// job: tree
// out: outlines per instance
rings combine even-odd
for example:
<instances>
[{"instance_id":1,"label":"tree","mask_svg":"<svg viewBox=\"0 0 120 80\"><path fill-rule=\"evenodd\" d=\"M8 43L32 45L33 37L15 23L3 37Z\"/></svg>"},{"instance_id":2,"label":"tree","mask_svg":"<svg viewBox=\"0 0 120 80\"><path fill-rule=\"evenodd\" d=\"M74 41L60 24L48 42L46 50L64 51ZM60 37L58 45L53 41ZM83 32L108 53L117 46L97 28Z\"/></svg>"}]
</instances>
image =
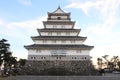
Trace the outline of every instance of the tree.
<instances>
[{"instance_id":1,"label":"tree","mask_svg":"<svg viewBox=\"0 0 120 80\"><path fill-rule=\"evenodd\" d=\"M98 63L97 61L97 63L100 69L102 69L103 62L102 58L97 58Z\"/></svg>"},{"instance_id":2,"label":"tree","mask_svg":"<svg viewBox=\"0 0 120 80\"><path fill-rule=\"evenodd\" d=\"M109 69L109 70L115 70L118 69L118 67L120 67L120 61L119 61L119 57L118 56L113 56L112 58L109 58L109 55L104 55L104 56L102 56L102 58L100 58L98 60L99 61L99 64L98 65L100 64L100 61L103 58L105 61L103 61L103 64L106 66L107 69ZM109 59L108 58L109 58Z\"/></svg>"},{"instance_id":3,"label":"tree","mask_svg":"<svg viewBox=\"0 0 120 80\"><path fill-rule=\"evenodd\" d=\"M19 75L23 75L26 74L27 70L30 70L26 68L25 65L27 60L26 59L21 59L18 61L18 73ZM27 69L27 70L26 70Z\"/></svg>"},{"instance_id":4,"label":"tree","mask_svg":"<svg viewBox=\"0 0 120 80\"><path fill-rule=\"evenodd\" d=\"M114 56L111 58L111 62L113 62L114 69L115 68L117 68L117 64L119 61L119 57L118 56Z\"/></svg>"},{"instance_id":5,"label":"tree","mask_svg":"<svg viewBox=\"0 0 120 80\"><path fill-rule=\"evenodd\" d=\"M1 41L0 39L0 67L3 63L4 67L4 75L6 75L11 68L12 65L15 61L16 63L16 59L13 57L12 56L12 52L10 50L10 44L6 42L8 41L6 39L2 39Z\"/></svg>"},{"instance_id":6,"label":"tree","mask_svg":"<svg viewBox=\"0 0 120 80\"><path fill-rule=\"evenodd\" d=\"M26 62L26 59L20 59L19 62L20 66L25 66Z\"/></svg>"},{"instance_id":7,"label":"tree","mask_svg":"<svg viewBox=\"0 0 120 80\"><path fill-rule=\"evenodd\" d=\"M120 60L117 64L120 70Z\"/></svg>"},{"instance_id":8,"label":"tree","mask_svg":"<svg viewBox=\"0 0 120 80\"><path fill-rule=\"evenodd\" d=\"M1 51L0 54L0 69L2 64L3 63Z\"/></svg>"}]
</instances>

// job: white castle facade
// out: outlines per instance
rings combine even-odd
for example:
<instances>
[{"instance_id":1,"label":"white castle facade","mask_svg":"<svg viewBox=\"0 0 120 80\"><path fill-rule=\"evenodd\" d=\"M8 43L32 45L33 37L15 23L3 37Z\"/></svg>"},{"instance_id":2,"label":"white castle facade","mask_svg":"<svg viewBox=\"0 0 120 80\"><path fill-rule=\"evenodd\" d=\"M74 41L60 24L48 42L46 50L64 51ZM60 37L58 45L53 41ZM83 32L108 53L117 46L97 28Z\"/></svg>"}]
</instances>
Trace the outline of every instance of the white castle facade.
<instances>
[{"instance_id":1,"label":"white castle facade","mask_svg":"<svg viewBox=\"0 0 120 80\"><path fill-rule=\"evenodd\" d=\"M48 11L48 16L47 21L43 21L44 28L42 29L37 29L39 36L35 36L31 37L34 42L34 44L30 45L24 46L28 51L28 60L42 61L45 60L90 60L90 58L91 58L89 53L93 46L89 46L82 43L88 38L86 37L79 36L81 29L74 29L75 22L73 21L71 21L70 14L65 12L59 7L54 12L50 13Z\"/></svg>"}]
</instances>

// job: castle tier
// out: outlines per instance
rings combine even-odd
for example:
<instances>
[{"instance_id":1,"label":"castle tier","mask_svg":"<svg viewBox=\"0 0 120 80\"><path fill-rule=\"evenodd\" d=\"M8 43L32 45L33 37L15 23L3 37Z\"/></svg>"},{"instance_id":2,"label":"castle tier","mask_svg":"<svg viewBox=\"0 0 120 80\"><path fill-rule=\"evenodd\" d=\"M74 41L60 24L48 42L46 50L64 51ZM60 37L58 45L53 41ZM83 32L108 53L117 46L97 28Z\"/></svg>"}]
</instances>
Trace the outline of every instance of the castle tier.
<instances>
[{"instance_id":1,"label":"castle tier","mask_svg":"<svg viewBox=\"0 0 120 80\"><path fill-rule=\"evenodd\" d=\"M79 36L81 29L74 29L75 22L73 21L71 21L70 14L65 12L59 7L54 12L50 13L48 11L48 16L47 21L43 21L44 28L42 29L37 29L39 36L35 36L31 37L34 42L34 44L30 45L24 46L28 51L28 60L34 60L38 61L49 60L90 60L91 57L90 57L89 53L93 46L89 46L82 43L88 38L86 37Z\"/></svg>"}]
</instances>

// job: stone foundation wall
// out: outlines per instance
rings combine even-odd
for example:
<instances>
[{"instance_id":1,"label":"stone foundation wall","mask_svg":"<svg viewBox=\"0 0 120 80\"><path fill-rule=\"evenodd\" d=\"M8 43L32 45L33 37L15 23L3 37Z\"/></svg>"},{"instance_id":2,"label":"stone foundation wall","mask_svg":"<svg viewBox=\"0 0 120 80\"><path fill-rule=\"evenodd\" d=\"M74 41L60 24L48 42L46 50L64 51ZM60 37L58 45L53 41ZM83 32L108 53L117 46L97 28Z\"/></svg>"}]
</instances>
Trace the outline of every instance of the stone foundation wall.
<instances>
[{"instance_id":1,"label":"stone foundation wall","mask_svg":"<svg viewBox=\"0 0 120 80\"><path fill-rule=\"evenodd\" d=\"M99 75L98 71L94 69L94 67L91 62L90 60L80 61L65 61L58 60L54 61L27 61L26 65L24 69L24 73L28 75Z\"/></svg>"}]
</instances>

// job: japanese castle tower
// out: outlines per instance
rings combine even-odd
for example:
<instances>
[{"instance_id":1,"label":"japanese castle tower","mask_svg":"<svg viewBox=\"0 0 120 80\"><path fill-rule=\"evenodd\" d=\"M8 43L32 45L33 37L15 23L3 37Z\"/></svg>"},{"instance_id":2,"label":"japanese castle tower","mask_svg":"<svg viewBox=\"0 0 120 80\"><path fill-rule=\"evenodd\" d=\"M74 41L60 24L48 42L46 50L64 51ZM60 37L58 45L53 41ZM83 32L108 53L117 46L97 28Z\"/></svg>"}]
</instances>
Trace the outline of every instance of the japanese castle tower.
<instances>
[{"instance_id":1,"label":"japanese castle tower","mask_svg":"<svg viewBox=\"0 0 120 80\"><path fill-rule=\"evenodd\" d=\"M35 36L31 37L34 42L34 44L30 45L24 46L28 51L28 60L36 61L51 60L61 60L65 61L74 60L72 61L79 60L90 60L91 57L90 57L89 53L93 46L89 46L82 43L88 38L86 37L79 36L81 29L76 29L74 28L75 22L73 21L71 21L70 14L65 12L59 7L53 12L52 13L48 12L48 16L47 21L43 21L44 28L42 29L37 29L39 36Z\"/></svg>"}]
</instances>

